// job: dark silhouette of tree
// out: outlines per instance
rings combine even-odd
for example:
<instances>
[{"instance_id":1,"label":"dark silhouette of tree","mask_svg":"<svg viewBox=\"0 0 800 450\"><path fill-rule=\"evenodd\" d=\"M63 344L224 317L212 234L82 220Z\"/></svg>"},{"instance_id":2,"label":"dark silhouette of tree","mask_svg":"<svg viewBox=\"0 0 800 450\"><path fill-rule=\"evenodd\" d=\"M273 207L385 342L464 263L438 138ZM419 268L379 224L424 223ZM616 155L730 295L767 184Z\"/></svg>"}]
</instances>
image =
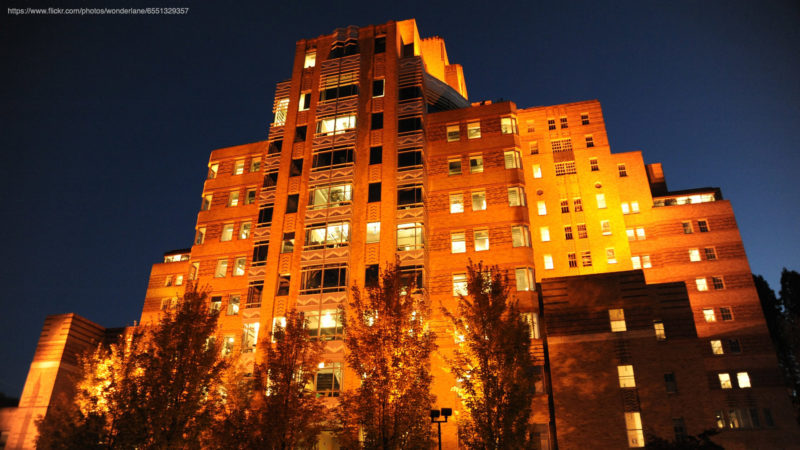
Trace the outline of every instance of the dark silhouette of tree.
<instances>
[{"instance_id":1,"label":"dark silhouette of tree","mask_svg":"<svg viewBox=\"0 0 800 450\"><path fill-rule=\"evenodd\" d=\"M202 434L210 427L218 412L220 378L228 363L220 357L219 347L213 338L216 328L218 312L210 311L206 293L188 285L185 294L174 310L165 311L158 324L141 326L128 331L119 342L98 349L82 358L83 377L77 383L73 409L67 401L64 407L52 408L40 425L40 441L64 445L59 436L93 433L98 447L149 448L180 448L196 446ZM54 430L53 423L67 424L60 430Z\"/></svg>"},{"instance_id":2,"label":"dark silhouette of tree","mask_svg":"<svg viewBox=\"0 0 800 450\"><path fill-rule=\"evenodd\" d=\"M497 267L486 268L480 263L476 265L471 263L468 267L467 288L468 295L459 297L457 312L443 310L454 328L454 338L458 344L449 362L451 371L459 384L459 395L466 412L458 418L459 441L465 446L476 449L515 449L530 448L528 423L531 413L531 404L536 379L531 351L530 328L518 312L516 300L509 299L508 275Z\"/></svg>"},{"instance_id":3,"label":"dark silhouette of tree","mask_svg":"<svg viewBox=\"0 0 800 450\"><path fill-rule=\"evenodd\" d=\"M365 296L356 286L352 287L352 299L347 310L342 310L348 366L360 377L360 386L342 394L337 414L340 424L339 437L346 448L384 449L429 449L431 444L429 412L434 399L430 392L431 377L429 365L431 353L435 348L435 335L427 328L430 309L424 296L416 292L414 285L407 287L396 262L380 274L380 282L375 286L367 287Z\"/></svg>"},{"instance_id":4,"label":"dark silhouette of tree","mask_svg":"<svg viewBox=\"0 0 800 450\"><path fill-rule=\"evenodd\" d=\"M241 377L242 370L236 370L228 384L228 394L224 402L222 418L215 426L210 447L247 449L252 448L275 449L312 448L324 426L328 411L322 401L317 398L311 387L321 358L322 345L310 339L303 315L291 310L287 315L285 327L278 327L270 338L264 340L261 346L266 352L264 364L257 364L251 377Z\"/></svg>"},{"instance_id":5,"label":"dark silhouette of tree","mask_svg":"<svg viewBox=\"0 0 800 450\"><path fill-rule=\"evenodd\" d=\"M648 441L645 448L649 450L724 450L724 447L720 446L712 441L711 437L717 434L719 431L711 429L704 432L696 436L685 436L674 441L668 441L656 436L648 436Z\"/></svg>"}]
</instances>

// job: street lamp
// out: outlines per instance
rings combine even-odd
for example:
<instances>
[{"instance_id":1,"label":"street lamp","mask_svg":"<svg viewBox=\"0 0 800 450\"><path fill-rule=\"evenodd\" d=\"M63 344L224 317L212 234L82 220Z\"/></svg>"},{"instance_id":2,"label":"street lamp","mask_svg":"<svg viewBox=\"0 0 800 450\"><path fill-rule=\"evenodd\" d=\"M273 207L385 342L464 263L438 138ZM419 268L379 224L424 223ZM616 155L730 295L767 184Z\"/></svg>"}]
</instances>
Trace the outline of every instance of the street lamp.
<instances>
[{"instance_id":1,"label":"street lamp","mask_svg":"<svg viewBox=\"0 0 800 450\"><path fill-rule=\"evenodd\" d=\"M431 422L437 424L438 428L438 446L439 450L443 449L442 448L441 429L441 423L447 423L448 417L452 415L452 408L441 408L441 410L430 410L430 414ZM436 420L442 417L443 417L443 420Z\"/></svg>"}]
</instances>

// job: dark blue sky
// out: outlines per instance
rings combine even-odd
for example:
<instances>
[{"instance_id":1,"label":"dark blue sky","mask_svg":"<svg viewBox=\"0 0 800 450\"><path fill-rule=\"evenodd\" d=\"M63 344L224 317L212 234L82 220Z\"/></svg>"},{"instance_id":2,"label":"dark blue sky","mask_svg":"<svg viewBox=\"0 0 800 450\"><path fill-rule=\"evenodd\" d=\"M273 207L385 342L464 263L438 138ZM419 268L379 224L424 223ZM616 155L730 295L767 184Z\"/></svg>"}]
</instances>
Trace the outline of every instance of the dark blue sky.
<instances>
[{"instance_id":1,"label":"dark blue sky","mask_svg":"<svg viewBox=\"0 0 800 450\"><path fill-rule=\"evenodd\" d=\"M374 24L416 17L422 35L444 37L451 62L463 64L471 100L508 98L521 107L600 99L613 152L642 150L646 162L663 162L670 189L716 186L732 201L753 271L765 275L775 288L782 267L800 268L798 193L800 100L800 7L796 1L629 1L419 2L273 2L197 2L162 0L149 6L190 6L186 16L8 16L6 7L88 6L91 2L10 0L0 12L0 122L3 260L0 329L0 392L19 396L45 315L72 311L106 326L126 325L139 318L150 268L166 250L190 246L210 150L265 139L275 83L289 77L295 40L331 33L337 26ZM100 7L134 6L134 2L104 1Z\"/></svg>"}]
</instances>

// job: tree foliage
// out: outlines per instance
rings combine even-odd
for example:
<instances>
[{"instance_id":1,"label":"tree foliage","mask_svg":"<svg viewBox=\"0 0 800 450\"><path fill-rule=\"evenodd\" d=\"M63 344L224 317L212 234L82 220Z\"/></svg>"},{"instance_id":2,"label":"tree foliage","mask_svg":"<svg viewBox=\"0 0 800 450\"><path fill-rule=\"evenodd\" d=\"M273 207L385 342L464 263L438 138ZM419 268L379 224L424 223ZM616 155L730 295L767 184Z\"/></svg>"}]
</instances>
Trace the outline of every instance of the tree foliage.
<instances>
[{"instance_id":1,"label":"tree foliage","mask_svg":"<svg viewBox=\"0 0 800 450\"><path fill-rule=\"evenodd\" d=\"M41 446L47 443L66 445L63 435L83 436L87 434L94 447L155 448L182 448L195 446L217 415L219 403L219 380L228 363L220 357L219 347L213 339L217 322L217 312L210 312L206 293L188 286L183 298L174 310L165 311L158 324L141 326L124 335L122 340L106 347L102 346L81 358L82 378L77 382L75 400L52 408L39 424ZM52 424L65 424L61 430L55 430Z\"/></svg>"},{"instance_id":2,"label":"tree foliage","mask_svg":"<svg viewBox=\"0 0 800 450\"><path fill-rule=\"evenodd\" d=\"M487 268L480 264L470 264L468 271L467 296L459 296L456 314L445 309L444 313L452 324L457 345L452 357L448 360L451 371L459 384L458 392L466 413L458 418L459 441L471 449L509 449L529 447L528 436L529 421L535 381L534 361L530 349L531 344L529 324L521 317L516 301L509 298L509 283L507 275L496 267Z\"/></svg>"},{"instance_id":3,"label":"tree foliage","mask_svg":"<svg viewBox=\"0 0 800 450\"><path fill-rule=\"evenodd\" d=\"M430 448L430 428L429 411L434 399L431 393L430 355L435 348L435 337L428 327L430 308L424 296L415 292L414 286L406 287L397 262L381 273L379 285L366 288L366 295L354 285L348 310L342 312L346 331L347 363L354 373L361 377L360 387L342 394L337 414L341 427L339 435L346 448L389 449Z\"/></svg>"},{"instance_id":4,"label":"tree foliage","mask_svg":"<svg viewBox=\"0 0 800 450\"><path fill-rule=\"evenodd\" d=\"M656 436L649 436L645 448L649 450L724 450L724 448L711 440L711 437L717 434L718 430L710 429L696 436L684 436L674 441L669 441Z\"/></svg>"},{"instance_id":5,"label":"tree foliage","mask_svg":"<svg viewBox=\"0 0 800 450\"><path fill-rule=\"evenodd\" d=\"M256 364L251 377L243 377L239 369L227 383L228 391L220 421L215 425L212 446L220 448L236 448L243 449L254 448L273 449L312 448L324 426L327 413L325 406L315 395L311 388L321 358L322 344L312 341L308 334L303 316L295 311L287 313L285 327L278 327L270 340L264 340L265 364Z\"/></svg>"}]
</instances>

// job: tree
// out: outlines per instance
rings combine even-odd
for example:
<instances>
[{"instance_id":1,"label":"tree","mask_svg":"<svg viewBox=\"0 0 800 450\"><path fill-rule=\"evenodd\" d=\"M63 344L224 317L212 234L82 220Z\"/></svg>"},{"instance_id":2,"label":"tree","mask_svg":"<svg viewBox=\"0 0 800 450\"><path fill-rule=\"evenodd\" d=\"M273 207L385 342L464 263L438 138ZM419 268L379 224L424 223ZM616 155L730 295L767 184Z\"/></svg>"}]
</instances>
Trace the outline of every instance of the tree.
<instances>
[{"instance_id":1,"label":"tree","mask_svg":"<svg viewBox=\"0 0 800 450\"><path fill-rule=\"evenodd\" d=\"M63 436L88 430L94 434L96 447L181 448L195 445L216 416L219 402L219 380L228 363L220 357L219 347L213 338L216 328L218 312L210 311L206 293L188 285L184 296L175 309L165 311L158 324L140 326L125 334L121 341L98 349L82 358L82 376L76 386L75 407L53 408L40 423L40 442L59 442L50 423L72 424L73 430L58 430Z\"/></svg>"},{"instance_id":2,"label":"tree","mask_svg":"<svg viewBox=\"0 0 800 450\"><path fill-rule=\"evenodd\" d=\"M365 296L358 287L352 287L352 299L347 310L342 310L348 366L361 378L359 387L342 395L337 413L341 426L339 435L346 448L388 449L430 448L430 426L429 413L433 400L430 390L431 379L429 358L435 347L435 336L428 328L429 308L426 298L415 291L414 282L408 287L397 262L381 273L379 284L366 288Z\"/></svg>"},{"instance_id":3,"label":"tree","mask_svg":"<svg viewBox=\"0 0 800 450\"><path fill-rule=\"evenodd\" d=\"M322 345L310 339L303 315L293 310L287 313L285 326L276 328L271 340L264 341L265 364L256 364L252 377L241 377L241 369L228 384L228 391L221 420L215 426L211 446L221 448L256 448L273 449L312 448L323 428L327 411L324 405L308 387L312 385L322 351Z\"/></svg>"},{"instance_id":4,"label":"tree","mask_svg":"<svg viewBox=\"0 0 800 450\"><path fill-rule=\"evenodd\" d=\"M669 441L656 436L649 436L647 444L645 448L649 450L724 450L724 448L713 442L710 438L717 434L718 430L710 429L696 436L684 436L674 441Z\"/></svg>"},{"instance_id":5,"label":"tree","mask_svg":"<svg viewBox=\"0 0 800 450\"><path fill-rule=\"evenodd\" d=\"M459 295L456 314L443 308L444 314L452 324L457 345L452 357L448 359L451 371L459 384L458 390L465 412L458 420L459 441L471 449L491 449L529 448L528 423L531 413L531 405L536 378L533 358L531 354L530 326L522 317L517 307L517 301L509 298L508 277L495 266L488 269L481 264L475 265L471 263L468 267L467 290L468 295Z\"/></svg>"}]
</instances>

